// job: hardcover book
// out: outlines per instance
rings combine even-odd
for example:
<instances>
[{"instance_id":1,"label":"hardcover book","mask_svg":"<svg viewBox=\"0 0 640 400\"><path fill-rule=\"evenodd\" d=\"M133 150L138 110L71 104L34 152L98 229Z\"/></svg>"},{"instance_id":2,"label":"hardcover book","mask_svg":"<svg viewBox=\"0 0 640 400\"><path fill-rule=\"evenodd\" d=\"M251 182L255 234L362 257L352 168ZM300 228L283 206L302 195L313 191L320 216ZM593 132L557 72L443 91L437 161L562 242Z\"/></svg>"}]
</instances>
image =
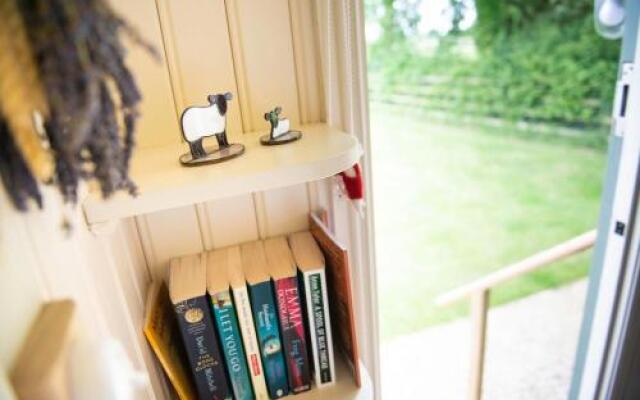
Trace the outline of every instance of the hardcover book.
<instances>
[{"instance_id":1,"label":"hardcover book","mask_svg":"<svg viewBox=\"0 0 640 400\"><path fill-rule=\"evenodd\" d=\"M288 369L289 387L293 393L299 393L310 389L310 367L308 358L304 319L295 265L286 238L280 237L266 240L264 244L267 257L269 272L274 284L280 326L286 363Z\"/></svg>"},{"instance_id":2,"label":"hardcover book","mask_svg":"<svg viewBox=\"0 0 640 400\"><path fill-rule=\"evenodd\" d=\"M267 262L263 244L260 240L242 245L242 258L243 268L248 286L261 355L270 397L275 400L288 394L287 373L278 324L277 310L275 304L271 279L267 271Z\"/></svg>"},{"instance_id":3,"label":"hardcover book","mask_svg":"<svg viewBox=\"0 0 640 400\"><path fill-rule=\"evenodd\" d=\"M307 322L309 329L313 361L314 379L317 387L321 388L335 383L335 372L333 346L325 272L325 258L310 232L301 232L289 235L289 243L303 283L304 294Z\"/></svg>"},{"instance_id":4,"label":"hardcover book","mask_svg":"<svg viewBox=\"0 0 640 400\"><path fill-rule=\"evenodd\" d=\"M233 398L225 374L224 365L212 319L206 294L206 260L199 255L172 259L169 274L169 293L176 314L187 356L199 398L203 399L224 400Z\"/></svg>"},{"instance_id":5,"label":"hardcover book","mask_svg":"<svg viewBox=\"0 0 640 400\"><path fill-rule=\"evenodd\" d=\"M166 286L160 281L154 281L149 288L146 309L145 320L143 329L147 340L159 361L175 392L180 400L196 400L194 385L189 371L186 367L188 364L187 357L181 342L180 334L175 315Z\"/></svg>"},{"instance_id":6,"label":"hardcover book","mask_svg":"<svg viewBox=\"0 0 640 400\"><path fill-rule=\"evenodd\" d=\"M330 313L334 328L333 339L337 350L344 354L349 362L356 385L360 387L361 383L359 357L351 288L351 275L346 248L337 241L317 215L310 214L310 231L325 256L325 266L328 296L331 300Z\"/></svg>"},{"instance_id":7,"label":"hardcover book","mask_svg":"<svg viewBox=\"0 0 640 400\"><path fill-rule=\"evenodd\" d=\"M239 245L228 248L228 267L229 279L232 290L235 305L243 340L247 363L251 377L255 398L259 400L267 400L269 399L263 367L252 313L250 301L242 265L241 254Z\"/></svg>"},{"instance_id":8,"label":"hardcover book","mask_svg":"<svg viewBox=\"0 0 640 400\"><path fill-rule=\"evenodd\" d=\"M231 298L228 274L229 263L228 254L229 250L225 248L207 253L207 290L209 294L218 333L226 364L226 368L234 395L234 400L253 400L253 392L248 369L236 312Z\"/></svg>"}]
</instances>

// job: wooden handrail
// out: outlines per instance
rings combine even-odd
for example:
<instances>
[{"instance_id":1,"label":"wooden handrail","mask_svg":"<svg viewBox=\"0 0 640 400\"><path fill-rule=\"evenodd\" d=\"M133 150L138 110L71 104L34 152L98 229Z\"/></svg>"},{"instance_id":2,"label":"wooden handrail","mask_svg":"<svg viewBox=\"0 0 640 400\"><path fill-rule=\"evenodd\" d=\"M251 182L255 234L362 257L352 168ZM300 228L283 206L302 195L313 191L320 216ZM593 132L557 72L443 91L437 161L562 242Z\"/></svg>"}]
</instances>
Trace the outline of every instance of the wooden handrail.
<instances>
[{"instance_id":1,"label":"wooden handrail","mask_svg":"<svg viewBox=\"0 0 640 400\"><path fill-rule=\"evenodd\" d=\"M469 379L468 396L469 400L479 400L482 396L482 389L487 323L487 314L489 306L490 292L495 286L547 265L588 249L594 245L597 233L595 229L585 233L510 265L470 283L455 289L440 296L436 299L436 304L445 305L468 297L471 301L471 322L472 326L471 343L471 366Z\"/></svg>"},{"instance_id":2,"label":"wooden handrail","mask_svg":"<svg viewBox=\"0 0 640 400\"><path fill-rule=\"evenodd\" d=\"M477 292L490 289L497 285L515 278L529 272L563 259L592 247L595 242L597 230L592 230L583 234L526 258L472 282L441 295L437 297L435 301L437 305L444 305L449 304L470 296Z\"/></svg>"}]
</instances>

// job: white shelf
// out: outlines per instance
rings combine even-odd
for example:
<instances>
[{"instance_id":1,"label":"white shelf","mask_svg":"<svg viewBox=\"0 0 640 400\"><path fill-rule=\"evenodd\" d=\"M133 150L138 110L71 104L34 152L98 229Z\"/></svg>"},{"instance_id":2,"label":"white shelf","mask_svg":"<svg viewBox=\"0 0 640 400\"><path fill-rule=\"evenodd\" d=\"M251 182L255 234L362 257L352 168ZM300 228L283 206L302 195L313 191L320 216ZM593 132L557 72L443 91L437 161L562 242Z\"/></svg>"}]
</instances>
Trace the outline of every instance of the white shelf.
<instances>
[{"instance_id":1,"label":"white shelf","mask_svg":"<svg viewBox=\"0 0 640 400\"><path fill-rule=\"evenodd\" d=\"M219 164L212 164L195 167L182 167L178 160L179 156L188 151L186 146L171 146L140 150L135 155L131 168L131 176L138 186L140 194L134 198L120 192L105 202L95 190L91 191L83 203L84 211L89 224L103 223L118 219L241 194L287 186L326 178L351 167L362 156L362 148L355 137L323 124L301 126L303 137L297 142L276 146L261 146L258 139L264 132L243 135L241 142L246 146L245 153L239 157Z\"/></svg>"},{"instance_id":2,"label":"white shelf","mask_svg":"<svg viewBox=\"0 0 640 400\"><path fill-rule=\"evenodd\" d=\"M361 387L357 388L355 384L350 370L348 369L342 356L336 354L335 362L336 370L336 384L332 386L318 389L314 386L310 391L293 396L284 397L283 399L302 400L325 400L329 399L342 400L374 400L374 393L372 381L364 365L360 362L361 383Z\"/></svg>"}]
</instances>

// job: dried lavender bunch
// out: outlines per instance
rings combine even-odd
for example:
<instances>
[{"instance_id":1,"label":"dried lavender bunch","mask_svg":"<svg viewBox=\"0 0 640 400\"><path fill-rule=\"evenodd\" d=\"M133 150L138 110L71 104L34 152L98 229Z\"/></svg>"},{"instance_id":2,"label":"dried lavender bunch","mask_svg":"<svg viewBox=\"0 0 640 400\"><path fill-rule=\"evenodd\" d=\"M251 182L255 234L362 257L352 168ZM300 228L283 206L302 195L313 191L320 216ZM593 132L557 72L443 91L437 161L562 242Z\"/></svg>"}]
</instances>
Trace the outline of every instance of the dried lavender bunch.
<instances>
[{"instance_id":1,"label":"dried lavender bunch","mask_svg":"<svg viewBox=\"0 0 640 400\"><path fill-rule=\"evenodd\" d=\"M77 198L77 188L79 180L95 178L99 182L103 196L107 197L117 190L123 189L133 194L136 188L128 176L130 155L135 142L134 132L137 109L141 96L133 76L124 63L125 51L120 40L119 32L128 33L134 41L150 49L123 20L113 13L104 0L20 0L20 5L25 24L49 107L49 115L44 124L55 160L56 180L65 199L74 202Z\"/></svg>"},{"instance_id":2,"label":"dried lavender bunch","mask_svg":"<svg viewBox=\"0 0 640 400\"><path fill-rule=\"evenodd\" d=\"M24 211L28 210L28 200L31 199L35 201L41 209L42 205L42 199L38 189L37 183L15 144L13 138L6 120L0 116L0 177L14 206L19 210Z\"/></svg>"}]
</instances>

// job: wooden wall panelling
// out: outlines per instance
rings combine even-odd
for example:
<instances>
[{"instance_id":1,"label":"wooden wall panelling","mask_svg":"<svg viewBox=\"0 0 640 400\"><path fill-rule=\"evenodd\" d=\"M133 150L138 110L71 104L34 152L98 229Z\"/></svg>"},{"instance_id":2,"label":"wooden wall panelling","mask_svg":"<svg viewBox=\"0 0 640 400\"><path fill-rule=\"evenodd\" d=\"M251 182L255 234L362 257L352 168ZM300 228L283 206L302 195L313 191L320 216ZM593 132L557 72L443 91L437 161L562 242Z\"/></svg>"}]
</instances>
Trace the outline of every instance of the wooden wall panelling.
<instances>
[{"instance_id":1,"label":"wooden wall panelling","mask_svg":"<svg viewBox=\"0 0 640 400\"><path fill-rule=\"evenodd\" d=\"M135 368L142 369L144 365L140 355L140 346L134 326L135 326L134 318L138 318L142 310L130 307L127 301L127 294L132 294L130 282L120 279L118 269L127 267L118 265L122 260L119 254L120 250L118 240L115 233L100 236L99 238L93 237L90 232L83 239L83 248L91 262L86 266L90 269L91 278L91 289L98 295L100 303L100 314L105 318L107 327L105 332L108 336L118 339L122 344Z\"/></svg>"},{"instance_id":2,"label":"wooden wall panelling","mask_svg":"<svg viewBox=\"0 0 640 400\"><path fill-rule=\"evenodd\" d=\"M308 217L309 209L308 196L305 185L297 185L289 187L263 192L264 209L266 210L265 217L265 236L270 237L292 232L303 230L308 228Z\"/></svg>"},{"instance_id":3,"label":"wooden wall panelling","mask_svg":"<svg viewBox=\"0 0 640 400\"><path fill-rule=\"evenodd\" d=\"M311 6L316 29L318 50L317 61L319 70L318 75L322 82L321 88L322 104L322 116L324 121L329 124L336 124L336 110L340 107L336 103L335 96L338 86L332 70L336 68L336 61L330 46L334 46L332 36L334 28L331 22L331 4L334 0L313 0ZM334 186L336 178L330 177L310 184L309 188L310 206L312 211L323 210L327 211L330 231L335 232L334 214Z\"/></svg>"},{"instance_id":4,"label":"wooden wall panelling","mask_svg":"<svg viewBox=\"0 0 640 400\"><path fill-rule=\"evenodd\" d=\"M284 113L291 121L293 125L298 125L300 118L289 10L287 0L256 1L252 0L227 0L226 3L235 65L238 80L243 82L245 100L241 112L250 114L247 121L250 126L245 126L245 131L267 130L269 126L263 117L265 112L277 105L283 106Z\"/></svg>"},{"instance_id":5,"label":"wooden wall panelling","mask_svg":"<svg viewBox=\"0 0 640 400\"><path fill-rule=\"evenodd\" d=\"M156 7L154 0L110 0L115 10L130 24L135 28L144 39L154 46L161 58L157 59L148 54L146 50L133 44L125 37L128 49L127 64L132 70L143 96L142 104L140 108L141 116L138 127L138 135L137 144L139 148L159 146L180 142L177 116L176 116L169 73L164 55L164 47Z\"/></svg>"},{"instance_id":6,"label":"wooden wall panelling","mask_svg":"<svg viewBox=\"0 0 640 400\"><path fill-rule=\"evenodd\" d=\"M376 390L379 396L379 358L375 258L372 246L374 242L374 228L372 214L373 204L370 175L371 167L367 154L370 150L369 137L364 28L364 14L362 2L344 2L329 0L317 0L317 4L322 8L323 18L328 19L322 26L328 28L321 41L325 75L327 82L327 121L332 125L341 127L346 131L358 137L365 149L365 158L360 162L364 176L368 211L363 219L350 205L343 212L344 207L342 199L334 199L335 230L338 236L347 236L353 268L354 292L358 309L357 318L358 329L367 331L370 335L360 344L361 356L365 365L373 377Z\"/></svg>"},{"instance_id":7,"label":"wooden wall panelling","mask_svg":"<svg viewBox=\"0 0 640 400\"><path fill-rule=\"evenodd\" d=\"M142 245L134 218L128 218L121 221L118 228L122 231L121 239L123 248L129 265L134 266L129 270L130 278L134 283L136 293L144 308L146 300L146 295L148 286L151 280L151 274L144 255Z\"/></svg>"},{"instance_id":8,"label":"wooden wall panelling","mask_svg":"<svg viewBox=\"0 0 640 400\"><path fill-rule=\"evenodd\" d=\"M319 32L317 22L315 4L309 1L289 0L289 5L294 55L300 112L300 122L305 124L325 121L325 108L322 69L320 54Z\"/></svg>"},{"instance_id":9,"label":"wooden wall panelling","mask_svg":"<svg viewBox=\"0 0 640 400\"><path fill-rule=\"evenodd\" d=\"M245 124L245 131L260 130L267 130L269 126L263 117L264 113L277 105L282 106L286 117L296 126L301 123L301 105L299 101L296 63L294 55L294 46L289 2L285 0L260 1L244 0L227 0L226 2L236 74L243 99L241 103ZM258 235L264 237L288 232L292 229L301 229L307 226L306 214L309 210L309 195L305 184L254 194L255 216L258 223ZM312 115L320 115L316 108ZM305 216L302 220L299 215Z\"/></svg>"},{"instance_id":10,"label":"wooden wall panelling","mask_svg":"<svg viewBox=\"0 0 640 400\"><path fill-rule=\"evenodd\" d=\"M50 291L40 273L38 262L32 249L24 217L13 209L3 189L0 189L0 221L2 221L0 228L0 304L4 305L0 318L0 370L8 370L12 366L23 339L39 310L41 302L50 297Z\"/></svg>"},{"instance_id":11,"label":"wooden wall panelling","mask_svg":"<svg viewBox=\"0 0 640 400\"><path fill-rule=\"evenodd\" d=\"M240 104L245 98L237 85L227 19L225 4L224 0L199 0L177 1L158 0L158 4L177 103L179 114L187 105L198 104L205 104L207 94L231 91L234 95L227 115L228 133L231 142L244 131ZM255 217L250 195L245 195L196 205L197 216L201 229L201 243L206 250L224 244L232 244L236 240L250 240L255 237ZM214 165L202 168L224 168L224 165Z\"/></svg>"},{"instance_id":12,"label":"wooden wall panelling","mask_svg":"<svg viewBox=\"0 0 640 400\"><path fill-rule=\"evenodd\" d=\"M149 283L149 279L145 260L138 257L137 242L129 220L119 222L114 232L96 237L88 236L84 239L88 241L87 247L94 248L95 254L101 254L102 261L106 264L97 269L92 269L94 276L94 282L99 282L96 289L100 292L101 298L106 298L108 303L103 306L104 310L109 310L109 333L121 341L136 369L148 371L152 387L146 388L144 393L147 398L154 398L165 394L166 388L163 376L155 365L154 357L150 352L142 331L145 309L146 291Z\"/></svg>"},{"instance_id":13,"label":"wooden wall panelling","mask_svg":"<svg viewBox=\"0 0 640 400\"><path fill-rule=\"evenodd\" d=\"M199 210L199 216L203 222L203 239L204 245L207 250L218 248L258 239L258 230L253 200L251 195L241 195L217 200L205 203Z\"/></svg>"},{"instance_id":14,"label":"wooden wall panelling","mask_svg":"<svg viewBox=\"0 0 640 400\"><path fill-rule=\"evenodd\" d=\"M294 0L289 0L289 5L296 74L300 113L300 123L304 124L309 123L321 122L326 120L322 65L320 55L319 31L316 17L317 11L314 2L302 2ZM307 187L309 210L314 211L319 210L319 191L323 189L314 182L308 182Z\"/></svg>"},{"instance_id":15,"label":"wooden wall panelling","mask_svg":"<svg viewBox=\"0 0 640 400\"><path fill-rule=\"evenodd\" d=\"M38 266L49 290L51 299L71 298L78 299L78 314L81 321L90 322L95 328L98 333L107 331L107 321L100 311L103 304L93 288L95 282L92 278L91 272L95 265L100 263L102 259L98 253L95 259L89 257L92 253L87 252L83 242L79 239L87 230L81 208L64 205L55 187L42 187L43 201L47 208L40 211L33 210L23 216L29 239L29 251L34 254L38 262ZM70 231L63 229L65 219L72 227Z\"/></svg>"},{"instance_id":16,"label":"wooden wall panelling","mask_svg":"<svg viewBox=\"0 0 640 400\"><path fill-rule=\"evenodd\" d=\"M163 0L156 0L159 13L176 102L176 111L179 116L186 107L192 105L207 105L207 95L229 91L235 95L229 106L227 117L227 133L231 140L242 132L241 118L225 9L224 0L183 0L179 1Z\"/></svg>"},{"instance_id":17,"label":"wooden wall panelling","mask_svg":"<svg viewBox=\"0 0 640 400\"><path fill-rule=\"evenodd\" d=\"M141 264L128 233L120 229L110 237L97 237L88 231L80 208L69 208L63 205L54 189L44 187L42 192L47 209L20 215L10 208L3 197L0 210L3 223L0 244L0 300L5 304L12 304L0 315L0 363L9 368L33 319L43 301L62 298L71 298L77 303L79 322L84 326L83 330L98 340L105 335L112 336L124 345L134 366L144 369L140 327L143 309L140 296L144 283L137 282L140 276L147 276L146 265ZM63 218L68 220L74 228L70 233L62 228ZM156 398L149 389L143 398Z\"/></svg>"},{"instance_id":18,"label":"wooden wall panelling","mask_svg":"<svg viewBox=\"0 0 640 400\"><path fill-rule=\"evenodd\" d=\"M204 248L202 241L201 229L195 206L187 206L179 208L152 213L136 217L136 221L141 238L144 252L152 279L164 279L169 260L174 257L201 252Z\"/></svg>"}]
</instances>

